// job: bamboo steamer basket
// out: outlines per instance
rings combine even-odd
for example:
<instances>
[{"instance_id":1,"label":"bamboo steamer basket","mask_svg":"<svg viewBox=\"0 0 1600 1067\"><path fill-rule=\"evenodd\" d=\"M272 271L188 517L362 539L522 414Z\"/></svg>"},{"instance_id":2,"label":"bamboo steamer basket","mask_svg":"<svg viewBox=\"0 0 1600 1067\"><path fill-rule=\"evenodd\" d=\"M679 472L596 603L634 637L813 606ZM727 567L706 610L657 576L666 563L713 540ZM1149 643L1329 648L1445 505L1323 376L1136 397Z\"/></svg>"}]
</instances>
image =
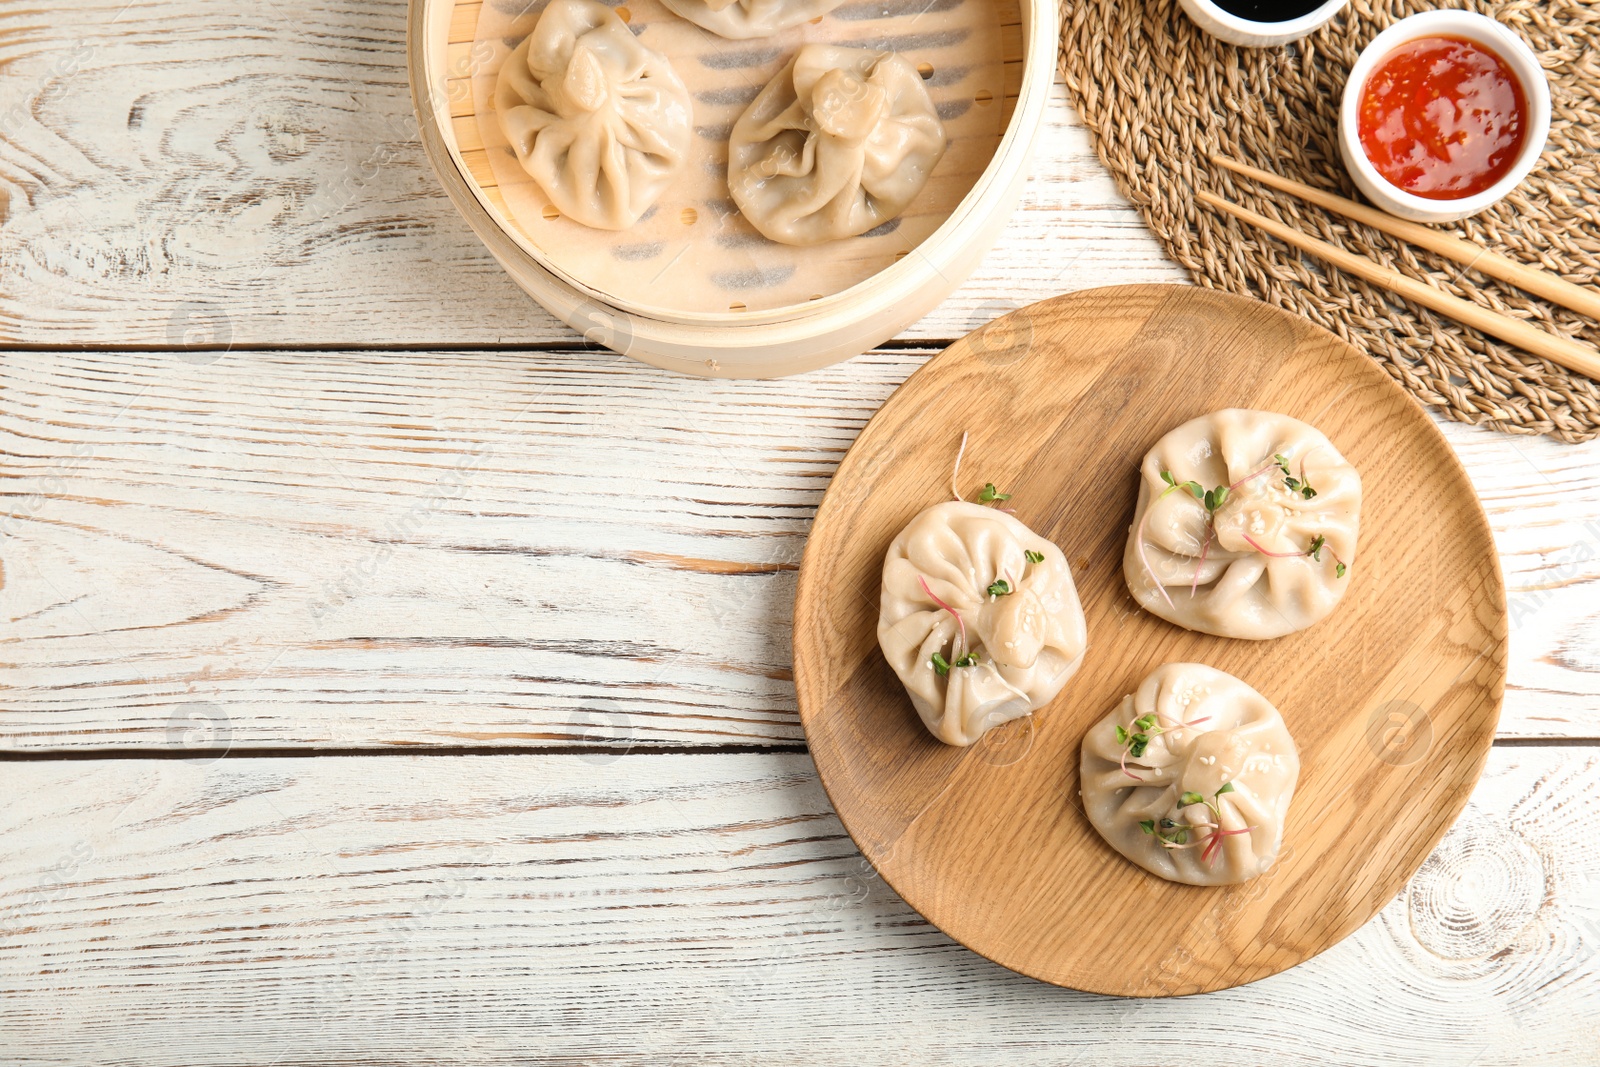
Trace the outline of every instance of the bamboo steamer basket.
<instances>
[{"instance_id":1,"label":"bamboo steamer basket","mask_svg":"<svg viewBox=\"0 0 1600 1067\"><path fill-rule=\"evenodd\" d=\"M501 62L544 5L471 0L409 0L408 69L421 140L446 193L469 225L519 287L590 341L659 367L711 377L777 377L822 367L876 347L930 311L966 278L991 247L1017 205L1050 94L1058 39L1058 0L849 0L832 14L775 38L741 41L715 39L670 15L654 0L636 0L617 10L649 46L668 55L696 101L697 151L707 155L685 180L682 195L664 197L657 218L642 220L640 234L590 230L539 208L540 190L515 164L488 101ZM898 220L864 236L798 250L760 239L726 199L726 126L799 45L808 41L889 46L920 67L943 117L952 143L923 196ZM697 277L695 262L711 280L731 273L734 292ZM744 296L747 279L788 281ZM730 273L711 268L743 256L754 265Z\"/></svg>"}]
</instances>

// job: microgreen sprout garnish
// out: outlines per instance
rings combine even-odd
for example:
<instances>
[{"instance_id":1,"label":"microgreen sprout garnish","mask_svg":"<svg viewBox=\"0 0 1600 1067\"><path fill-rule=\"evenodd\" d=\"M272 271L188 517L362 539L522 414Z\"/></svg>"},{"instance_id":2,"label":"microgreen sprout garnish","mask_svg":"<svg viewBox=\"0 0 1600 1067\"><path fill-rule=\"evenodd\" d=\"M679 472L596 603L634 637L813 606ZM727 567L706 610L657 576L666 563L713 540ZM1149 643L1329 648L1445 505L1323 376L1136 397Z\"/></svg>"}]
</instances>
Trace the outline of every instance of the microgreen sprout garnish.
<instances>
[{"instance_id":1,"label":"microgreen sprout garnish","mask_svg":"<svg viewBox=\"0 0 1600 1067\"><path fill-rule=\"evenodd\" d=\"M951 669L969 667L978 665L979 661L977 654L973 652L969 652L952 662L947 660L941 653L936 651L931 655L931 662L936 673L942 677L947 676Z\"/></svg>"},{"instance_id":2,"label":"microgreen sprout garnish","mask_svg":"<svg viewBox=\"0 0 1600 1067\"><path fill-rule=\"evenodd\" d=\"M1260 554L1274 558L1292 558L1309 555L1309 552L1271 552L1247 534L1242 534L1243 538Z\"/></svg>"},{"instance_id":3,"label":"microgreen sprout garnish","mask_svg":"<svg viewBox=\"0 0 1600 1067\"><path fill-rule=\"evenodd\" d=\"M1171 489L1183 488L1202 503L1208 512L1212 513L1221 508L1228 498L1232 487L1220 486L1208 490L1203 488L1198 482L1192 480L1177 482L1170 471L1162 470L1161 477Z\"/></svg>"},{"instance_id":4,"label":"microgreen sprout garnish","mask_svg":"<svg viewBox=\"0 0 1600 1067\"><path fill-rule=\"evenodd\" d=\"M1007 580L1002 578L997 580L987 587L987 592L991 597L1000 596L1011 594L1014 590L1011 585Z\"/></svg>"},{"instance_id":5,"label":"microgreen sprout garnish","mask_svg":"<svg viewBox=\"0 0 1600 1067\"><path fill-rule=\"evenodd\" d=\"M1144 755L1153 736L1164 732L1155 714L1147 714L1136 719L1126 728L1120 725L1115 725L1115 734L1117 741L1123 748L1121 759L1119 764L1123 773L1129 777L1139 781L1143 780L1140 776L1129 771L1126 764L1129 757L1137 759Z\"/></svg>"},{"instance_id":6,"label":"microgreen sprout garnish","mask_svg":"<svg viewBox=\"0 0 1600 1067\"><path fill-rule=\"evenodd\" d=\"M1318 535L1312 539L1306 552L1272 552L1245 533L1244 538L1258 553L1273 558L1288 558L1309 557L1320 563L1320 553L1326 547L1326 536ZM1348 570L1347 565L1335 555L1330 547L1328 550L1335 561L1335 573L1337 578L1343 578Z\"/></svg>"},{"instance_id":7,"label":"microgreen sprout garnish","mask_svg":"<svg viewBox=\"0 0 1600 1067\"><path fill-rule=\"evenodd\" d=\"M999 492L993 483L986 483L977 498L977 502L984 504L1003 502L1011 499L1011 494Z\"/></svg>"},{"instance_id":8,"label":"microgreen sprout garnish","mask_svg":"<svg viewBox=\"0 0 1600 1067\"><path fill-rule=\"evenodd\" d=\"M1200 587L1200 573L1205 567L1205 560L1211 553L1211 537L1216 536L1216 513L1227 501L1230 493L1245 482L1250 482L1250 478L1243 478L1242 482L1236 482L1232 485L1220 485L1212 490L1202 490L1199 482L1178 482L1169 469L1162 471L1162 480L1173 490L1187 490L1205 509L1205 539L1200 546L1200 558L1195 565L1195 575L1189 579L1189 594L1192 598Z\"/></svg>"},{"instance_id":9,"label":"microgreen sprout garnish","mask_svg":"<svg viewBox=\"0 0 1600 1067\"><path fill-rule=\"evenodd\" d=\"M1188 491L1197 499L1203 499L1204 491L1198 482L1193 481L1177 482L1174 475L1168 470L1163 470L1159 473L1163 481L1168 485L1169 489L1182 488Z\"/></svg>"},{"instance_id":10,"label":"microgreen sprout garnish","mask_svg":"<svg viewBox=\"0 0 1600 1067\"><path fill-rule=\"evenodd\" d=\"M1308 500L1316 496L1317 492L1309 483L1305 476L1304 465L1304 459L1301 465L1301 477L1297 480L1291 473L1287 458L1281 454L1275 454L1274 459L1277 465L1282 472L1285 486L1292 492L1297 493L1304 499Z\"/></svg>"},{"instance_id":11,"label":"microgreen sprout garnish","mask_svg":"<svg viewBox=\"0 0 1600 1067\"><path fill-rule=\"evenodd\" d=\"M1209 865L1220 851L1222 841L1225 837L1249 833L1256 828L1250 827L1234 830L1223 830L1219 798L1235 790L1234 782L1230 781L1222 784L1209 799L1197 792L1187 791L1179 796L1179 807L1205 806L1211 817L1212 824L1197 828L1189 824L1176 824L1192 829L1205 829L1210 830L1200 858Z\"/></svg>"},{"instance_id":12,"label":"microgreen sprout garnish","mask_svg":"<svg viewBox=\"0 0 1600 1067\"><path fill-rule=\"evenodd\" d=\"M957 455L953 466L950 485L953 496L957 501L966 502L960 493L958 486L958 476L968 439L968 433L964 431L961 440Z\"/></svg>"},{"instance_id":13,"label":"microgreen sprout garnish","mask_svg":"<svg viewBox=\"0 0 1600 1067\"><path fill-rule=\"evenodd\" d=\"M1044 554L1031 550L1025 550L1024 554L1027 562L1036 565L1042 563L1045 558Z\"/></svg>"},{"instance_id":14,"label":"microgreen sprout garnish","mask_svg":"<svg viewBox=\"0 0 1600 1067\"><path fill-rule=\"evenodd\" d=\"M1011 498L1011 494L999 492L994 483L987 483L976 499L978 503L993 506L998 510L1010 514L1014 514L1013 509L998 506ZM968 433L964 431L953 466L950 481L950 489L955 501L966 502L959 490L959 474L963 457L968 441Z\"/></svg>"},{"instance_id":15,"label":"microgreen sprout garnish","mask_svg":"<svg viewBox=\"0 0 1600 1067\"><path fill-rule=\"evenodd\" d=\"M1170 819L1164 818L1160 820L1142 820L1139 825L1145 834L1157 837L1165 847L1175 848L1188 844L1188 831L1192 828L1185 824L1179 824Z\"/></svg>"},{"instance_id":16,"label":"microgreen sprout garnish","mask_svg":"<svg viewBox=\"0 0 1600 1067\"><path fill-rule=\"evenodd\" d=\"M1228 487L1218 487L1209 491L1193 480L1179 482L1169 470L1163 469L1158 473L1168 487L1156 498L1157 502L1173 492L1181 489L1189 493L1206 508L1207 524L1206 542L1202 549L1200 566L1203 566L1213 531L1215 511L1223 505L1230 491ZM1146 571L1155 581L1156 589L1170 609L1175 606L1149 561L1145 543L1145 531L1150 507L1141 517L1136 535L1137 553ZM1192 596L1198 580L1199 567L1191 591Z\"/></svg>"},{"instance_id":17,"label":"microgreen sprout garnish","mask_svg":"<svg viewBox=\"0 0 1600 1067\"><path fill-rule=\"evenodd\" d=\"M961 641L960 649L965 654L968 644L964 620L959 612L933 593L925 578L919 575L918 580L928 597L941 608L952 615L956 620L960 629Z\"/></svg>"},{"instance_id":18,"label":"microgreen sprout garnish","mask_svg":"<svg viewBox=\"0 0 1600 1067\"><path fill-rule=\"evenodd\" d=\"M1178 489L1187 490L1206 510L1206 532L1201 552L1191 583L1191 597L1196 596L1199 577L1209 553L1209 546L1215 534L1215 514L1228 500L1233 489L1250 478L1245 479L1233 486L1219 486L1205 490L1198 482L1191 480L1179 482L1169 470L1161 470L1160 475L1168 487L1157 499L1163 498L1169 493ZM1141 520L1139 547L1141 558L1152 577L1156 577L1144 554L1143 533L1143 520ZM1173 606L1163 584L1157 578L1157 587L1170 608Z\"/></svg>"},{"instance_id":19,"label":"microgreen sprout garnish","mask_svg":"<svg viewBox=\"0 0 1600 1067\"><path fill-rule=\"evenodd\" d=\"M1229 486L1230 491L1235 491L1245 484L1274 469L1277 464L1269 463Z\"/></svg>"},{"instance_id":20,"label":"microgreen sprout garnish","mask_svg":"<svg viewBox=\"0 0 1600 1067\"><path fill-rule=\"evenodd\" d=\"M1225 837L1250 834L1256 827L1248 827L1232 830L1213 827L1201 855L1201 859L1209 865L1220 852L1222 842Z\"/></svg>"}]
</instances>

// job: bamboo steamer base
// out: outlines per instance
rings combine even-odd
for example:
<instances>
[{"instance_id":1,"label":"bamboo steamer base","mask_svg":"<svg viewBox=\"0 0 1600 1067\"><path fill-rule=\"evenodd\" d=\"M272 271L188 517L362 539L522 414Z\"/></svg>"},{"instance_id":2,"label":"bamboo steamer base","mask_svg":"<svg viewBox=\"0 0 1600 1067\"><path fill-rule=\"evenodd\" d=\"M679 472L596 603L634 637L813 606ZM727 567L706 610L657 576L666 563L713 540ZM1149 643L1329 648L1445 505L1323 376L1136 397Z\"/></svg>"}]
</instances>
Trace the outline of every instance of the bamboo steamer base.
<instances>
[{"instance_id":1,"label":"bamboo steamer base","mask_svg":"<svg viewBox=\"0 0 1600 1067\"><path fill-rule=\"evenodd\" d=\"M932 309L969 274L999 234L1016 203L1053 79L1057 0L959 0L955 3L855 2L776 38L728 42L699 31L650 0L617 8L647 43L669 55L694 100L697 137L689 172L639 225L626 233L592 230L562 218L511 156L489 102L501 62L537 16L468 0L412 0L408 30L410 73L424 146L452 201L516 282L586 338L648 362L700 375L769 377L813 369L874 347ZM893 48L922 69L952 141L929 186L901 218L860 237L805 249L779 245L758 235L726 199L726 131L754 93L808 40Z\"/></svg>"},{"instance_id":2,"label":"bamboo steamer base","mask_svg":"<svg viewBox=\"0 0 1600 1067\"><path fill-rule=\"evenodd\" d=\"M1464 807L1493 739L1506 673L1505 593L1487 521L1463 469L1430 419L1372 360L1321 329L1259 302L1183 286L1130 286L1084 292L1022 309L963 340L913 374L863 430L827 489L807 544L795 606L794 659L800 714L821 779L847 830L889 884L944 932L998 963L1048 982L1104 993L1153 997L1221 989L1272 975L1321 952L1366 922L1404 886ZM1365 491L1359 550L1344 599L1330 617L1300 634L1261 643L1187 632L1142 610L1127 591L1121 569L1142 457L1165 431L1196 416L1230 405L1279 411L1318 426L1360 471ZM950 497L950 468L962 431L970 434L960 479L969 497L988 480L1011 492L1018 518L1064 549L1087 615L1089 643L1083 666L1052 704L959 750L929 736L875 640L880 576L887 544L923 508ZM1077 790L1082 736L1160 663L1198 660L1240 677L1278 706L1300 750L1302 769L1277 866L1242 886L1203 889L1156 879L1114 852L1087 822Z\"/></svg>"}]
</instances>

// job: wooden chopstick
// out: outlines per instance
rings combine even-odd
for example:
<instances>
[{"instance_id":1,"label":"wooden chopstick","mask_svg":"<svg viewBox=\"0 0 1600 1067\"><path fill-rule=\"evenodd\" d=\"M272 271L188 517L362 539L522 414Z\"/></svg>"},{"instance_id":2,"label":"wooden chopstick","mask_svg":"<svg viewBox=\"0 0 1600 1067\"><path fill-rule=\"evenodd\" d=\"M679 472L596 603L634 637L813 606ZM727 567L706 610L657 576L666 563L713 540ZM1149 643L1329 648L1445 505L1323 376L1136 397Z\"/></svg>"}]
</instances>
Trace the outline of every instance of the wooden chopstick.
<instances>
[{"instance_id":1,"label":"wooden chopstick","mask_svg":"<svg viewBox=\"0 0 1600 1067\"><path fill-rule=\"evenodd\" d=\"M1292 246L1316 256L1348 272L1467 325L1583 374L1600 380L1600 350L1565 337L1552 334L1524 321L1513 319L1448 294L1377 263L1310 236L1202 190L1196 194L1198 200L1261 229Z\"/></svg>"},{"instance_id":2,"label":"wooden chopstick","mask_svg":"<svg viewBox=\"0 0 1600 1067\"><path fill-rule=\"evenodd\" d=\"M1396 217L1382 211L1220 155L1212 155L1211 161L1220 166L1435 252L1485 274L1600 321L1600 293L1572 283L1552 273L1514 261L1474 242Z\"/></svg>"}]
</instances>

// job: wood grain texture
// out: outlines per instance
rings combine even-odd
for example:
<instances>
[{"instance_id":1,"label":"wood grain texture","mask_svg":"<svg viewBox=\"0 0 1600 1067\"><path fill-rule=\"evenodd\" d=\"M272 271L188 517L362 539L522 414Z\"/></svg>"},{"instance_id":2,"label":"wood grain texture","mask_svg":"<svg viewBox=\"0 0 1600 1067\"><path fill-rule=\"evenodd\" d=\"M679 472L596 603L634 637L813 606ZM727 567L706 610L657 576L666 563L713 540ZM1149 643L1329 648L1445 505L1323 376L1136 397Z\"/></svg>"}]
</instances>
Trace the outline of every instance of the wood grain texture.
<instances>
[{"instance_id":1,"label":"wood grain texture","mask_svg":"<svg viewBox=\"0 0 1600 1067\"><path fill-rule=\"evenodd\" d=\"M89 3L0 12L0 346L100 346L105 354L8 351L0 362L0 748L89 757L113 748L210 749L197 760L0 762L0 1059L21 1064L594 1063L790 1063L1245 1064L1587 1064L1594 1058L1599 871L1579 836L1595 820L1600 770L1588 749L1498 749L1456 835L1380 917L1307 966L1237 991L1156 1006L1077 995L1007 973L943 938L874 878L837 823L803 755L642 755L650 747L798 743L787 637L798 553L825 480L868 416L928 353L899 349L783 384L690 382L592 352L483 352L480 346L571 343L572 335L516 290L447 204L417 146L404 70L404 0ZM1492 516L1511 592L1512 670L1504 736L1600 738L1600 452L1446 426ZM1183 280L1118 194L1058 91L1021 210L973 279L905 337L947 341L1029 301L1100 283ZM212 760L228 746L293 746L306 753L366 746L573 746L575 755Z\"/></svg>"},{"instance_id":2,"label":"wood grain texture","mask_svg":"<svg viewBox=\"0 0 1600 1067\"><path fill-rule=\"evenodd\" d=\"M355 0L339 5L293 0L241 7L194 0L70 4L43 18L24 6L0 9L0 286L0 342L67 346L392 345L421 347L571 342L575 335L517 290L446 201L417 141L405 71L404 0ZM1021 209L984 265L954 297L905 336L952 340L1007 309L1065 290L1112 281L1169 281L1183 278L1115 190L1057 89Z\"/></svg>"},{"instance_id":3,"label":"wood grain texture","mask_svg":"<svg viewBox=\"0 0 1600 1067\"><path fill-rule=\"evenodd\" d=\"M1580 829L1600 819L1600 762L1592 751L1496 750L1458 832L1446 839L1404 895L1346 941L1300 968L1245 988L1158 1004L1076 994L1011 974L944 938L875 878L834 817L805 756L557 756L59 762L6 764L7 804L0 811L0 1043L15 1066L518 1064L814 1064L999 1063L1061 1067L1313 1065L1320 1067L1591 1065L1597 1041L1600 864ZM1544 894L1512 867L1528 866Z\"/></svg>"},{"instance_id":4,"label":"wood grain texture","mask_svg":"<svg viewBox=\"0 0 1600 1067\"><path fill-rule=\"evenodd\" d=\"M794 674L808 744L843 823L884 878L921 913L965 945L1007 966L1058 985L1125 996L1182 995L1252 982L1313 957L1362 924L1398 892L1462 809L1494 735L1507 663L1505 593L1487 521L1456 458L1428 418L1373 362L1332 335L1260 302L1185 286L1133 286L1088 291L1032 306L953 346L918 372L876 414L843 461L819 508L807 546L795 603ZM1316 626L1273 641L1239 641L1182 630L1141 609L1128 591L1123 562L1141 459L1171 428L1229 406L1277 411L1317 426L1362 475L1360 543L1339 608ZM917 513L950 497L950 467L963 432L969 434L961 476L968 498L988 480L1007 489L1017 518L1067 553L1088 625L1089 647L1081 668L1052 703L963 749L940 743L926 730L878 646L878 588L886 547ZM1202 662L1245 680L1281 711L1300 755L1300 776L1274 869L1241 887L1197 888L1157 879L1117 855L1090 827L1079 800L1078 751L1085 733L1163 662ZM1178 980L1160 979L1161 962L1182 951L1191 963ZM1227 918L1202 926L1171 918L1213 907Z\"/></svg>"},{"instance_id":5,"label":"wood grain texture","mask_svg":"<svg viewBox=\"0 0 1600 1067\"><path fill-rule=\"evenodd\" d=\"M927 354L894 350L786 382L704 382L667 374L601 353L10 353L0 365L0 557L0 749L88 752L112 747L249 746L770 744L798 742L788 638L794 580L810 518L834 467L869 416ZM1509 587L1512 662L1501 737L1600 738L1600 475L1600 450L1445 426L1491 516Z\"/></svg>"}]
</instances>

